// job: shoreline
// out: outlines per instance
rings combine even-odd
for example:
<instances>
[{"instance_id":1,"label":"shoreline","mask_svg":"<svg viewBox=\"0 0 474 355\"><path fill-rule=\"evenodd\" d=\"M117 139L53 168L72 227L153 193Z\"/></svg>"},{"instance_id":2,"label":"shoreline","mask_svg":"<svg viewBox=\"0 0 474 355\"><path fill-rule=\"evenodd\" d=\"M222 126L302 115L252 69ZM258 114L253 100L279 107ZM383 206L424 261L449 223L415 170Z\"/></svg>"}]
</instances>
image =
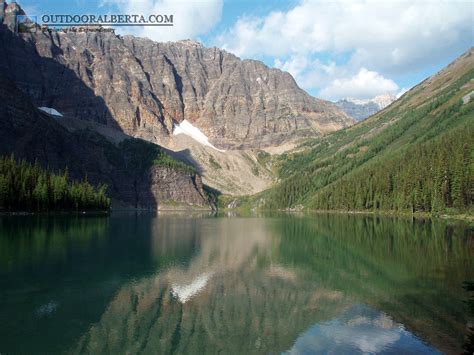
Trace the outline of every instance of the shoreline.
<instances>
[{"instance_id":1,"label":"shoreline","mask_svg":"<svg viewBox=\"0 0 474 355\"><path fill-rule=\"evenodd\" d=\"M364 215L398 217L403 217L421 219L442 219L447 220L451 219L455 220L460 221L474 222L474 215L466 214L444 214L434 215L430 213L422 212L417 212L413 213L407 212L385 211L361 211L353 210L355 211L333 210L308 210L308 212L315 213L330 213L345 214Z\"/></svg>"},{"instance_id":2,"label":"shoreline","mask_svg":"<svg viewBox=\"0 0 474 355\"><path fill-rule=\"evenodd\" d=\"M302 209L283 209L269 210L271 209L255 210L249 209L249 213L262 212L277 212L288 213L315 214L335 214L358 215L374 216L395 217L399 217L421 219L432 219L453 220L474 223L474 215L466 213L464 214L444 214L434 215L430 213L422 212L418 212L412 213L408 212L386 211L382 210L374 211L346 210L324 210ZM229 212L227 211L241 212L238 207L234 209L228 208L220 208L218 212Z\"/></svg>"},{"instance_id":3,"label":"shoreline","mask_svg":"<svg viewBox=\"0 0 474 355\"><path fill-rule=\"evenodd\" d=\"M436 219L462 221L470 223L474 223L474 215L468 214L445 214L434 215L429 213L421 212L411 213L407 212L385 211L331 210L284 209L270 210L243 210L227 208L221 208L215 210L203 207L183 206L172 206L168 205L160 208L154 209L124 208L114 209L107 211L60 211L38 212L14 211L0 211L0 216L25 216L42 215L87 216L108 216L113 213L130 212L150 212L155 213L178 212L207 212L212 213L233 212L243 214L254 214L259 212L268 213L276 212L293 214L294 213L299 213L307 215L314 214L334 214L357 215L374 216L395 217L399 217L421 219Z\"/></svg>"}]
</instances>

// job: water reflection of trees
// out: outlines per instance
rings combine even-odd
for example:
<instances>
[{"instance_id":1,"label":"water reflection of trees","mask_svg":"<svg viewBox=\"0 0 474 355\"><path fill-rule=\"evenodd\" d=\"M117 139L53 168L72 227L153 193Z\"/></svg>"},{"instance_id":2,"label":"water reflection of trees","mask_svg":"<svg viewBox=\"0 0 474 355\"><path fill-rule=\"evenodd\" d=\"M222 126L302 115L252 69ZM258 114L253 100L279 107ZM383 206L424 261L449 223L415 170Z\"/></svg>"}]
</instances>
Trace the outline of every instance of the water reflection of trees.
<instances>
[{"instance_id":1,"label":"water reflection of trees","mask_svg":"<svg viewBox=\"0 0 474 355\"><path fill-rule=\"evenodd\" d=\"M48 218L43 215L33 215L31 216L1 216L0 221L0 272L12 267L24 267L28 264L33 265L45 259L67 259L68 250L72 249L85 251L93 243L104 243L104 233L108 224L108 219L102 216L83 216L59 215Z\"/></svg>"},{"instance_id":2,"label":"water reflection of trees","mask_svg":"<svg viewBox=\"0 0 474 355\"><path fill-rule=\"evenodd\" d=\"M465 341L463 346L464 352L466 355L474 353L474 281L463 281L463 287L468 294L468 298L466 302L467 311L469 320L466 326L466 334Z\"/></svg>"},{"instance_id":3,"label":"water reflection of trees","mask_svg":"<svg viewBox=\"0 0 474 355\"><path fill-rule=\"evenodd\" d=\"M460 224L450 224L445 221L435 220L414 221L403 219L351 216L320 215L314 218L294 218L276 227L281 239L276 254L281 263L300 269L307 279L351 295L359 302L368 304L389 314L422 338L446 351L459 353L467 320L462 303L462 291L459 286L463 280L474 277L474 235L468 226Z\"/></svg>"}]
</instances>

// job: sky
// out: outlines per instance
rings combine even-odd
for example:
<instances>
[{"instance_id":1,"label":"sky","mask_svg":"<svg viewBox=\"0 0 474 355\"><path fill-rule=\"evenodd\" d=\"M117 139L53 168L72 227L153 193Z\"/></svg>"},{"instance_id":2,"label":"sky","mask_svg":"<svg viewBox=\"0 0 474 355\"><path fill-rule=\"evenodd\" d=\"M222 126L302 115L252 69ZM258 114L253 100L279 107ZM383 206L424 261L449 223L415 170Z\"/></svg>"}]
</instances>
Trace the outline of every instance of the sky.
<instances>
[{"instance_id":1,"label":"sky","mask_svg":"<svg viewBox=\"0 0 474 355\"><path fill-rule=\"evenodd\" d=\"M184 39L198 40L206 46L223 48L243 59L257 59L272 67L290 72L300 86L314 96L333 101L347 97L366 99L383 94L399 95L439 70L474 45L474 0L332 0L259 0L202 0L196 1L160 0L17 0L28 15L59 14L174 14L174 27L121 27L116 33L148 37L157 41L172 41Z\"/></svg>"}]
</instances>

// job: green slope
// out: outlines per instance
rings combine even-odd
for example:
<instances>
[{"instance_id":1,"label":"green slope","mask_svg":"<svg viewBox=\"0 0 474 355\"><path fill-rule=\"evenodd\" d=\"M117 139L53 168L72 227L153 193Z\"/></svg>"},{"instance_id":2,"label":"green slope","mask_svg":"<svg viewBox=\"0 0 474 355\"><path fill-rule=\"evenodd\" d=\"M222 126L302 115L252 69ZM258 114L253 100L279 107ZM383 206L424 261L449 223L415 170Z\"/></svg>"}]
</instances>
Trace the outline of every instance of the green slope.
<instances>
[{"instance_id":1,"label":"green slope","mask_svg":"<svg viewBox=\"0 0 474 355\"><path fill-rule=\"evenodd\" d=\"M386 210L440 212L464 212L472 207L473 172L474 98L474 50L472 48L437 74L422 82L384 110L357 125L331 134L321 139L310 140L293 152L281 156L278 163L280 183L273 188L257 196L258 205L267 208L286 208L305 207L317 209L372 210L377 209Z\"/></svg>"}]
</instances>

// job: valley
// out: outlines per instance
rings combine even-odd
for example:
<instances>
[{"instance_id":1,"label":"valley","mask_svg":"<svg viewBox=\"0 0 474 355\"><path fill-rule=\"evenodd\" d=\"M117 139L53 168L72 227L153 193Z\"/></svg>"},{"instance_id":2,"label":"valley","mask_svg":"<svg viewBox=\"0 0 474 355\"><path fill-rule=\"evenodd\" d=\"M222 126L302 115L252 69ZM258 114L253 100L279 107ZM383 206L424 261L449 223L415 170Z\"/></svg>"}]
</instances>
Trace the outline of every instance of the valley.
<instances>
[{"instance_id":1,"label":"valley","mask_svg":"<svg viewBox=\"0 0 474 355\"><path fill-rule=\"evenodd\" d=\"M15 33L8 27L12 17L24 11L16 4L10 4L0 34L0 72L4 77L6 106L1 152L57 169L70 168L73 178L89 177L94 185L107 183L113 206L124 208L165 208L166 204L203 208L289 209L455 213L468 212L472 205L472 138L473 49L469 50L446 68L416 86L396 100L394 96L382 95L370 100L346 99L343 106L312 97L299 87L289 73L269 67L257 60L243 60L224 50L204 47L201 43L189 40L161 43L144 38L117 35L112 32L63 32L51 30L24 34ZM160 154L189 167L185 181L177 177L174 165L159 173L150 169L153 154ZM59 155L38 137L47 126L55 132L62 149L72 153ZM75 139L84 141L80 158L72 158L78 150L72 143ZM22 144L11 137L24 135L26 126L31 129L29 138ZM342 108L360 118L359 113L372 115L358 124ZM16 121L25 114L31 116L20 129ZM413 156L420 158L426 169L415 174L418 162ZM118 178L113 169L119 169L128 178ZM456 143L456 135L464 137L464 145ZM136 143L142 147L129 151ZM38 122L31 126L32 116ZM347 103L360 106L348 108Z\"/></svg>"}]
</instances>

